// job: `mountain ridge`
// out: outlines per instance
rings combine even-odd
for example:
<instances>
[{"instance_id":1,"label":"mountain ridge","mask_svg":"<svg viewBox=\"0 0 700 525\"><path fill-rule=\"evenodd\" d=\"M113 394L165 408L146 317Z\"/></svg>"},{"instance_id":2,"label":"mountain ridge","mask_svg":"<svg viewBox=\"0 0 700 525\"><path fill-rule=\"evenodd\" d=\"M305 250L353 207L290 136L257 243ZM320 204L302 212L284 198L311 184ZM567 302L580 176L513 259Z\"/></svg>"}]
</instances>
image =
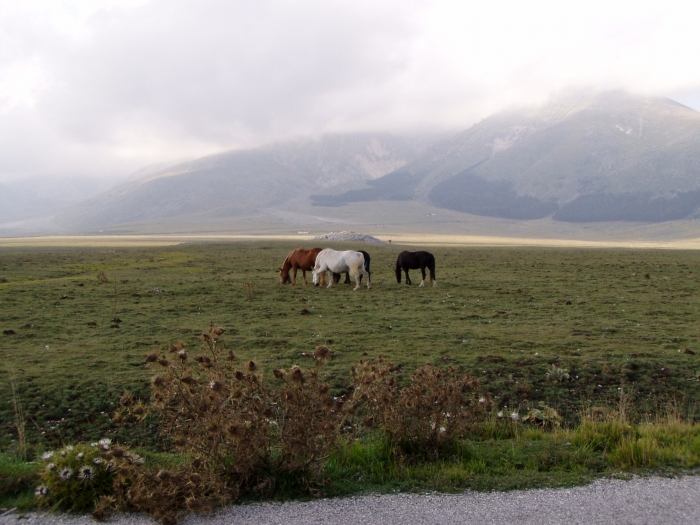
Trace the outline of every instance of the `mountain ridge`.
<instances>
[{"instance_id":1,"label":"mountain ridge","mask_svg":"<svg viewBox=\"0 0 700 525\"><path fill-rule=\"evenodd\" d=\"M629 214L617 214L614 220L668 220L658 207L673 207L674 199L681 195L685 202L700 189L700 113L668 99L638 97L622 92L609 92L587 97L554 101L538 111L531 108L504 111L491 116L452 137L431 146L425 154L385 177L411 186L411 190L402 189L406 200L414 199L440 207L486 216L525 219L541 218L553 214L555 219L590 222L610 220L617 205L633 200L652 209L647 216L632 209ZM377 200L384 198L381 190L356 192L330 196L316 195L312 197L314 204L335 206L364 199ZM599 213L577 213L584 203L594 202ZM511 213L518 202L528 202L528 211L520 215ZM700 195L685 215L671 215L675 220L690 215L700 203ZM383 188L382 181L378 179L373 186Z\"/></svg>"}]
</instances>

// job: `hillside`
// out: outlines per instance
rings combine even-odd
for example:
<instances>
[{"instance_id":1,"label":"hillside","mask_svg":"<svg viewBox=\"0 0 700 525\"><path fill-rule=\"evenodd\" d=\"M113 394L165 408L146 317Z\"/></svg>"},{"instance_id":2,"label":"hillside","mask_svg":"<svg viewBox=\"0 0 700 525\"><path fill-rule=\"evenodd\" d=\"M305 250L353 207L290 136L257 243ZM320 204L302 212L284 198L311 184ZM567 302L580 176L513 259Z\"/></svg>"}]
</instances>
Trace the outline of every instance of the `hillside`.
<instances>
[{"instance_id":1,"label":"hillside","mask_svg":"<svg viewBox=\"0 0 700 525\"><path fill-rule=\"evenodd\" d=\"M121 185L99 196L86 201L59 216L58 220L63 227L69 229L93 229L126 224L142 224L165 219L186 222L188 217L196 223L216 221L223 217L236 217L282 206L291 199L331 187L348 188L355 187L389 172L417 157L426 142L419 139L406 139L384 134L354 134L350 135L329 135L316 140L306 140L268 146L251 150L227 152L172 166Z\"/></svg>"},{"instance_id":2,"label":"hillside","mask_svg":"<svg viewBox=\"0 0 700 525\"><path fill-rule=\"evenodd\" d=\"M700 203L700 113L669 100L637 97L621 92L609 92L604 94L560 98L543 107L506 111L487 118L461 133L433 145L420 157L382 178L371 181L366 188L333 195L315 195L312 202L319 206L335 206L354 202L378 200L418 200L438 207L484 216L514 219L538 219L551 216L556 220L574 222L619 221L639 221L656 222L691 217Z\"/></svg>"}]
</instances>

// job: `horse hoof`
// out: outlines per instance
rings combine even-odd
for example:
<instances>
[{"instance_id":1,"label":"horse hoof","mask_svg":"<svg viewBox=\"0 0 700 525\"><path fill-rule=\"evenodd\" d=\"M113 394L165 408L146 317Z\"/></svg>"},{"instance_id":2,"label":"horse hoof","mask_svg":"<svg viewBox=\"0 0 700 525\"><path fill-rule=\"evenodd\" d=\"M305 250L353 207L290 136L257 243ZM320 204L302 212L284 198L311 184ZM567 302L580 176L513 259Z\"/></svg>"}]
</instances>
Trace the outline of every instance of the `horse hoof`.
<instances>
[{"instance_id":1,"label":"horse hoof","mask_svg":"<svg viewBox=\"0 0 700 525\"><path fill-rule=\"evenodd\" d=\"M433 283L433 287L437 286L437 282L435 280Z\"/></svg>"}]
</instances>

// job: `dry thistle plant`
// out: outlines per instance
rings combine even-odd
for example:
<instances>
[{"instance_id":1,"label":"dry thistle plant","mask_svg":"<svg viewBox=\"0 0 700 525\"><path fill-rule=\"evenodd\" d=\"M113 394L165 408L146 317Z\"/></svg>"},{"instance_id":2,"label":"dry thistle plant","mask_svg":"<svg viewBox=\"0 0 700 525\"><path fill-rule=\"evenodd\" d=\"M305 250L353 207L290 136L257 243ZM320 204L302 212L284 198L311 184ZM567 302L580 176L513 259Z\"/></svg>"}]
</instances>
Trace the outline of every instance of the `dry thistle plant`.
<instances>
[{"instance_id":1,"label":"dry thistle plant","mask_svg":"<svg viewBox=\"0 0 700 525\"><path fill-rule=\"evenodd\" d=\"M97 275L97 280L103 283L109 282L109 279L104 271L100 271Z\"/></svg>"},{"instance_id":2,"label":"dry thistle plant","mask_svg":"<svg viewBox=\"0 0 700 525\"><path fill-rule=\"evenodd\" d=\"M478 423L486 419L491 409L491 404L486 394L479 394L477 380L453 367L438 368L428 364L421 367L413 374L411 384L401 388L395 376L397 367L380 359L375 362L361 362L359 367L353 369L353 402L364 404L365 410L364 427L377 428L382 431L396 452L408 459L422 458L437 459L460 439L470 434Z\"/></svg>"},{"instance_id":3,"label":"dry thistle plant","mask_svg":"<svg viewBox=\"0 0 700 525\"><path fill-rule=\"evenodd\" d=\"M168 498L168 517L173 515L173 509L189 510L192 496L184 497L186 490L176 491L177 479L186 484L195 473L201 478L199 484L207 489L196 498L204 508L236 499L245 492L268 497L275 491L278 479L284 478L313 493L326 481L322 467L324 459L339 442L339 433L345 418L344 401L333 399L319 377L322 366L328 356L328 349L322 345L313 352L317 362L316 369L306 370L296 366L288 370L274 370L274 377L281 382L280 388L268 388L255 361L240 363L232 351L226 349L220 338L225 331L212 323L201 336L201 351L191 358L182 341L148 355L147 362L160 369L152 380L151 403L147 408L127 393L121 397L122 407L114 416L118 422L128 418L144 419L149 412L159 420L164 432L178 449L197 458L187 471L169 481ZM153 491L154 479L143 481L139 490L133 489L130 501L154 500L144 492ZM156 516L164 508L132 503Z\"/></svg>"},{"instance_id":4,"label":"dry thistle plant","mask_svg":"<svg viewBox=\"0 0 700 525\"><path fill-rule=\"evenodd\" d=\"M113 510L127 510L147 513L164 524L171 525L176 523L181 514L188 512L199 512L208 511L218 505L223 505L231 501L231 495L226 484L221 482L212 472L202 468L200 460L196 459L194 461L171 470L160 469L155 471L136 469L133 464L124 463L114 472L114 496L100 497L92 516L99 520L104 520Z\"/></svg>"}]
</instances>

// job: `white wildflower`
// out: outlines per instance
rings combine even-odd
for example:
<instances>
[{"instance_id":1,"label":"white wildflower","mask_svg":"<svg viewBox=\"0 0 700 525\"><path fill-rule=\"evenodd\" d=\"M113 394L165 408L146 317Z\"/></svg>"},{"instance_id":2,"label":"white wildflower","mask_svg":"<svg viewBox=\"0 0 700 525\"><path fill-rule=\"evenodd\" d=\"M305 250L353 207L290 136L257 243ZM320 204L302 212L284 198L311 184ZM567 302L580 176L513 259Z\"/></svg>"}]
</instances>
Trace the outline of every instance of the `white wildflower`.
<instances>
[{"instance_id":1,"label":"white wildflower","mask_svg":"<svg viewBox=\"0 0 700 525\"><path fill-rule=\"evenodd\" d=\"M86 466L81 467L78 472L78 477L83 480L86 481L90 481L92 480L94 476L94 472L92 468L92 467L86 465Z\"/></svg>"},{"instance_id":2,"label":"white wildflower","mask_svg":"<svg viewBox=\"0 0 700 525\"><path fill-rule=\"evenodd\" d=\"M510 415L511 420L517 422L519 419L519 414L516 412L512 412Z\"/></svg>"},{"instance_id":3,"label":"white wildflower","mask_svg":"<svg viewBox=\"0 0 700 525\"><path fill-rule=\"evenodd\" d=\"M58 474L59 478L65 481L70 480L73 474L73 471L69 468L63 468Z\"/></svg>"},{"instance_id":4,"label":"white wildflower","mask_svg":"<svg viewBox=\"0 0 700 525\"><path fill-rule=\"evenodd\" d=\"M100 439L98 443L101 448L105 450L109 450L111 443L111 439L107 438Z\"/></svg>"},{"instance_id":5,"label":"white wildflower","mask_svg":"<svg viewBox=\"0 0 700 525\"><path fill-rule=\"evenodd\" d=\"M48 488L45 486L41 485L36 488L34 493L36 497L40 497L38 498L45 497L48 493Z\"/></svg>"},{"instance_id":6,"label":"white wildflower","mask_svg":"<svg viewBox=\"0 0 700 525\"><path fill-rule=\"evenodd\" d=\"M52 471L56 469L56 467L55 463L52 462L47 464L45 470L50 471Z\"/></svg>"},{"instance_id":7,"label":"white wildflower","mask_svg":"<svg viewBox=\"0 0 700 525\"><path fill-rule=\"evenodd\" d=\"M83 459L84 455L85 454L81 452L77 454L77 458L79 459Z\"/></svg>"},{"instance_id":8,"label":"white wildflower","mask_svg":"<svg viewBox=\"0 0 700 525\"><path fill-rule=\"evenodd\" d=\"M103 464L104 463L103 459L98 457L93 459L93 464L97 466L99 466Z\"/></svg>"},{"instance_id":9,"label":"white wildflower","mask_svg":"<svg viewBox=\"0 0 700 525\"><path fill-rule=\"evenodd\" d=\"M485 399L484 397L480 397L478 400L479 403L485 403Z\"/></svg>"},{"instance_id":10,"label":"white wildflower","mask_svg":"<svg viewBox=\"0 0 700 525\"><path fill-rule=\"evenodd\" d=\"M497 415L498 418L503 418L503 414L504 415L502 410L498 412Z\"/></svg>"},{"instance_id":11,"label":"white wildflower","mask_svg":"<svg viewBox=\"0 0 700 525\"><path fill-rule=\"evenodd\" d=\"M44 452L41 457L43 461L44 460L47 460L53 457L54 453L53 451L46 451L48 452Z\"/></svg>"}]
</instances>

